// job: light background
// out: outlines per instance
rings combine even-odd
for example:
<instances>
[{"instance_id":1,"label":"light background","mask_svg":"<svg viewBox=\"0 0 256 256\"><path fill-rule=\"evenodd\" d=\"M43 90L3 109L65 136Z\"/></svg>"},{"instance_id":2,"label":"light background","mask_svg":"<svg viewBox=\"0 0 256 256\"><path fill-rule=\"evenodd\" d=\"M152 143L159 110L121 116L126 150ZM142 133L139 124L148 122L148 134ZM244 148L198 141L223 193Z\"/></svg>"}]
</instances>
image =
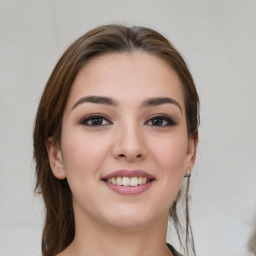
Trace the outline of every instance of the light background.
<instances>
[{"instance_id":1,"label":"light background","mask_svg":"<svg viewBox=\"0 0 256 256\"><path fill-rule=\"evenodd\" d=\"M72 1L65 0L39 1L12 0L4 1L0 0L0 182L0 256L24 255L29 256L40 255L40 250L43 209L40 200L33 195L34 177L32 154L32 130L35 113L40 95L54 65L67 46L79 36L95 26L108 23L121 23L127 25L142 25L151 27L159 31L172 41L185 57L197 85L201 100L201 116L200 141L197 164L192 177L192 222L198 256L250 256L246 248L249 237L252 232L256 214L256 175L255 171L256 139L256 1L213 1L135 0L124 1L112 0Z\"/></svg>"}]
</instances>

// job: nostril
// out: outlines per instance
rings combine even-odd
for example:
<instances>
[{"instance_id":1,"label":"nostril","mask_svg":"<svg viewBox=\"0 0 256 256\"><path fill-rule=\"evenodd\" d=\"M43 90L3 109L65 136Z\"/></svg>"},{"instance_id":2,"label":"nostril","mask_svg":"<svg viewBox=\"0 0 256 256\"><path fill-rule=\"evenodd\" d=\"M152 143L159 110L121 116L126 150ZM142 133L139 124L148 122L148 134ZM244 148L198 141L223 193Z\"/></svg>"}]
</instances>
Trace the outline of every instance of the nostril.
<instances>
[{"instance_id":1,"label":"nostril","mask_svg":"<svg viewBox=\"0 0 256 256\"><path fill-rule=\"evenodd\" d=\"M135 159L139 160L143 158L143 154L136 154L138 155L134 154L136 155L130 154L119 154L118 157L119 158L125 159L124 158L128 160L135 160Z\"/></svg>"}]
</instances>

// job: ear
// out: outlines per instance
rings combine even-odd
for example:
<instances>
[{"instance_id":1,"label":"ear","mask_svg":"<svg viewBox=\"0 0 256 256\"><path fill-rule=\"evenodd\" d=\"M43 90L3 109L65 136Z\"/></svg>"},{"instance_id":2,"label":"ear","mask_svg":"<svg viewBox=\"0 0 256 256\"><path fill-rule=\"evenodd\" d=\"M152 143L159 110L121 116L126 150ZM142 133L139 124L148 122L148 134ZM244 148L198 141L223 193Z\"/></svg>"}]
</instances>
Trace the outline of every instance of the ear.
<instances>
[{"instance_id":1,"label":"ear","mask_svg":"<svg viewBox=\"0 0 256 256\"><path fill-rule=\"evenodd\" d=\"M48 155L49 160L52 171L54 176L58 179L65 179L66 177L66 175L64 169L63 157L62 156L61 150L57 142L51 137L47 139L46 144Z\"/></svg>"},{"instance_id":2,"label":"ear","mask_svg":"<svg viewBox=\"0 0 256 256\"><path fill-rule=\"evenodd\" d=\"M190 171L192 170L195 163L196 157L197 148L198 142L198 132L196 129L194 132L194 136L189 137L188 142L188 146L186 158L186 164L185 168L190 170Z\"/></svg>"}]
</instances>

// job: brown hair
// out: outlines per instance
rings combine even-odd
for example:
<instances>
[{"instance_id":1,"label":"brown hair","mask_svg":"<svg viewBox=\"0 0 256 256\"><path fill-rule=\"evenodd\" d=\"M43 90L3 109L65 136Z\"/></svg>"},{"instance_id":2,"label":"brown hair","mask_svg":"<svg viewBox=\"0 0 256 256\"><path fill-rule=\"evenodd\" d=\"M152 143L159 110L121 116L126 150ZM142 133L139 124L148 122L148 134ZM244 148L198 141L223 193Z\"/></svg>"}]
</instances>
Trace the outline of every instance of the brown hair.
<instances>
[{"instance_id":1,"label":"brown hair","mask_svg":"<svg viewBox=\"0 0 256 256\"><path fill-rule=\"evenodd\" d=\"M73 82L79 70L92 58L103 54L115 52L131 52L135 50L143 51L166 60L177 73L183 85L188 136L195 136L199 122L199 116L198 111L199 101L196 89L191 75L183 58L168 40L156 31L143 27L127 27L119 25L104 25L96 28L90 31L75 41L65 52L56 65L45 87L37 112L34 129L34 157L36 165L36 175L37 179L35 189L42 194L46 210L45 222L42 239L42 251L44 256L49 256L56 255L64 249L73 241L75 233L74 216L72 204L72 195L66 179L60 180L53 176L49 162L46 145L46 141L49 137L53 137L56 142L60 142L61 134L62 117L70 91ZM188 194L189 178L188 181L185 203L186 209L185 214L186 224L183 229L177 213L177 203L182 194L180 191L170 208L170 217L173 221L179 237L182 247L188 251L189 244L192 249L192 253L195 254L192 232L190 226L188 210ZM186 237L185 242L182 242L181 235L185 231Z\"/></svg>"}]
</instances>

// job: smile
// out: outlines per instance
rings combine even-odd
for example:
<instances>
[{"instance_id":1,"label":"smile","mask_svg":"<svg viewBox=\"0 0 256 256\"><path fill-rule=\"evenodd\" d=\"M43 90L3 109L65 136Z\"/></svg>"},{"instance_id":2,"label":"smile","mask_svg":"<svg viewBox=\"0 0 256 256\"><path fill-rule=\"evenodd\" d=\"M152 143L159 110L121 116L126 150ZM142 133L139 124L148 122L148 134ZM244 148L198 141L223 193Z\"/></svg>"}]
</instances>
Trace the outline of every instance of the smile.
<instances>
[{"instance_id":1,"label":"smile","mask_svg":"<svg viewBox=\"0 0 256 256\"><path fill-rule=\"evenodd\" d=\"M155 177L154 177L148 173L142 170L118 170L103 177L102 179L107 186L112 190L122 195L136 195L141 193L149 189L155 179Z\"/></svg>"},{"instance_id":2,"label":"smile","mask_svg":"<svg viewBox=\"0 0 256 256\"><path fill-rule=\"evenodd\" d=\"M145 177L130 177L132 178L126 177L118 177L116 178L109 178L108 177L107 182L120 186L138 186L143 184L147 184L146 183L152 180Z\"/></svg>"}]
</instances>

